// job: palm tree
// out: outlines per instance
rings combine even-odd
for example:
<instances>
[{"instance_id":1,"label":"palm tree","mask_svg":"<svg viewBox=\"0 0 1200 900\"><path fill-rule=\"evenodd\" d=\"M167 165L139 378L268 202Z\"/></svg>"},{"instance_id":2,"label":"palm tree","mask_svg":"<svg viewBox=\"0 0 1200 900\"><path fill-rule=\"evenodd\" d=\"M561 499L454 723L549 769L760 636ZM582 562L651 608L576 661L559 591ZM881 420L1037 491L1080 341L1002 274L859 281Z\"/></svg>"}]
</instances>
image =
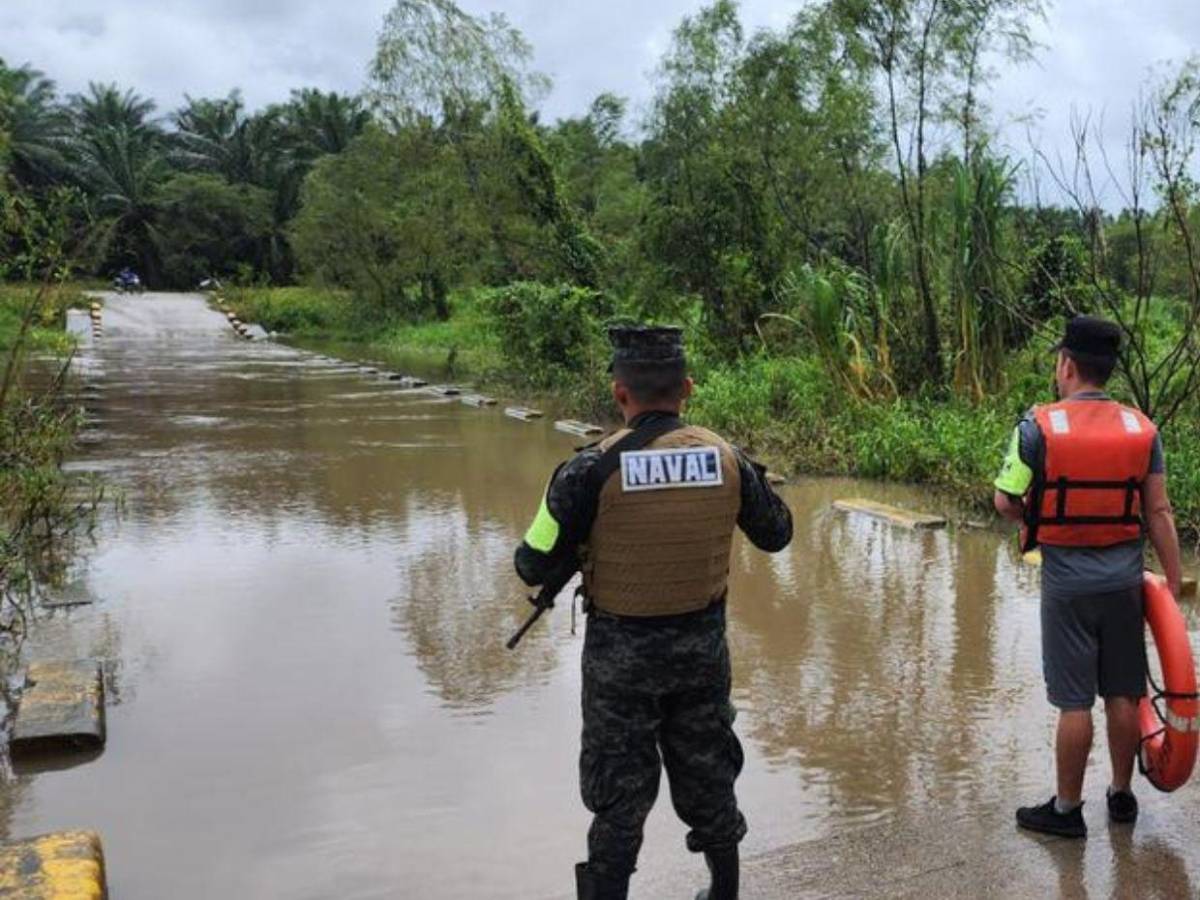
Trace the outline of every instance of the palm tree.
<instances>
[{"instance_id":1,"label":"palm tree","mask_svg":"<svg viewBox=\"0 0 1200 900\"><path fill-rule=\"evenodd\" d=\"M0 111L0 129L6 136L9 171L17 182L28 187L43 187L52 184L66 168L65 151L69 134L69 119L57 101L54 82L44 77L42 73L27 66L14 69L7 67L0 58L0 97L5 98Z\"/></svg>"},{"instance_id":2,"label":"palm tree","mask_svg":"<svg viewBox=\"0 0 1200 900\"><path fill-rule=\"evenodd\" d=\"M235 91L222 100L188 98L186 106L173 115L178 132L175 136L176 158L182 167L221 174L229 183L253 185L270 191L274 198L274 228L260 244L258 265L275 279L288 279L294 266L286 235L287 226L299 208L299 188L306 170L305 159L289 129L284 126L282 108L274 107L254 115L247 115L239 93Z\"/></svg>"},{"instance_id":3,"label":"palm tree","mask_svg":"<svg viewBox=\"0 0 1200 900\"><path fill-rule=\"evenodd\" d=\"M297 151L310 161L324 155L342 153L352 140L360 134L372 118L359 97L339 95L335 92L325 93L311 88L292 92L291 101L279 108L284 127L288 130Z\"/></svg>"},{"instance_id":4,"label":"palm tree","mask_svg":"<svg viewBox=\"0 0 1200 900\"><path fill-rule=\"evenodd\" d=\"M247 116L239 91L234 91L227 98L209 99L187 97L187 105L172 116L177 129L175 136L176 157L184 168L218 173L231 183L247 183L261 186L282 148L272 131L274 123L259 116Z\"/></svg>"},{"instance_id":5,"label":"palm tree","mask_svg":"<svg viewBox=\"0 0 1200 900\"><path fill-rule=\"evenodd\" d=\"M69 106L76 129L81 134L112 127L126 127L131 133L144 130L160 134L162 129L151 119L156 103L129 90L122 93L116 85L91 82L86 93L71 96Z\"/></svg>"},{"instance_id":6,"label":"palm tree","mask_svg":"<svg viewBox=\"0 0 1200 900\"><path fill-rule=\"evenodd\" d=\"M79 179L92 199L97 220L96 241L101 258L110 259L119 258L136 259L139 269L150 284L157 283L159 274L158 237L155 221L157 191L172 173L155 133L121 124L100 127L81 137L75 152Z\"/></svg>"}]
</instances>

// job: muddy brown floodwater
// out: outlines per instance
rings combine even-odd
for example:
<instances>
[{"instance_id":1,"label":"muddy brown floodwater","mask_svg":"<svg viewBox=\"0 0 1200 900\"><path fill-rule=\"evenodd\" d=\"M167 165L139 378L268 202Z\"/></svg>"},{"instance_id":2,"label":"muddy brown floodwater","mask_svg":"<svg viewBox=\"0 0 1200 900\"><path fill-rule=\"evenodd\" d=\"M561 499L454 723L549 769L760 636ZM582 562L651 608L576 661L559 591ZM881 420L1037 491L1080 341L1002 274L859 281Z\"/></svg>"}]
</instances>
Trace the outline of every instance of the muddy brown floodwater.
<instances>
[{"instance_id":1,"label":"muddy brown floodwater","mask_svg":"<svg viewBox=\"0 0 1200 900\"><path fill-rule=\"evenodd\" d=\"M571 452L573 441L545 424L525 424L391 384L357 369L279 344L241 342L199 297L149 295L106 300L104 338L82 354L84 378L102 388L91 407L93 441L70 467L100 473L127 497L124 517L106 519L71 588L98 602L53 614L38 625L29 655L103 658L110 685L109 744L98 757L15 770L3 791L3 826L10 838L80 826L102 832L115 898L558 898L572 896L571 866L583 853L587 819L576 792L580 650L564 604L512 654L503 642L527 611L510 560L554 464ZM919 503L916 491L819 479L784 489L797 523L791 549L770 558L739 542L734 553L730 629L739 720L747 761L739 793L749 822L747 892L756 896L823 895L819 884L761 887L791 862L830 853L844 834L888 834L981 811L1012 844L1012 806L1050 795L1052 716L1043 699L1038 645L1037 576L997 534L986 532L911 533L829 511L832 500L852 494ZM1149 852L1172 872L1171 889L1196 893L1199 790L1163 797L1141 782L1144 817L1132 839L1109 840L1102 818L1107 759L1098 751L1090 771L1088 812L1094 832L1069 895L1127 896L1120 863ZM652 815L633 897L682 897L702 879L664 794ZM1046 853L1047 897L1061 884L1053 849ZM1197 609L1185 610L1196 641Z\"/></svg>"}]
</instances>

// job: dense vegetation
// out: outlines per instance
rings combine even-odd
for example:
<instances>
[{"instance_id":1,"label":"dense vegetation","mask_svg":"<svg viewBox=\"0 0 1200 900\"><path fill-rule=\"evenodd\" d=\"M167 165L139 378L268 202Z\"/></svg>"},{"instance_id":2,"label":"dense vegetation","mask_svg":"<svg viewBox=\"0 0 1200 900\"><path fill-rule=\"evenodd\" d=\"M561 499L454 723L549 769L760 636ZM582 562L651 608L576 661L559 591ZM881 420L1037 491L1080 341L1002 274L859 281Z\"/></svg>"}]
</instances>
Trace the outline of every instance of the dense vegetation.
<instances>
[{"instance_id":1,"label":"dense vegetation","mask_svg":"<svg viewBox=\"0 0 1200 900\"><path fill-rule=\"evenodd\" d=\"M251 115L236 97L192 101L162 122L137 94L107 85L59 102L50 83L29 68L0 70L0 135L11 191L38 198L68 188L92 240L82 271L107 274L118 264L135 263L152 284L187 286L212 273L237 282L241 312L279 330L430 350L458 366L593 405L602 394L603 325L621 317L683 323L702 384L692 411L798 471L844 472L933 482L965 495L983 496L1007 429L1025 406L1048 395L1047 337L1073 312L1098 312L1117 319L1128 337L1118 390L1167 428L1174 491L1193 526L1200 524L1199 417L1193 396L1200 379L1200 260L1195 143L1200 130L1200 80L1195 62L1147 88L1129 123L1128 160L1117 160L1085 120L1078 125L1067 160L1011 159L997 152L986 96L998 69L1028 62L1040 0L828 0L806 5L785 28L745 33L732 0L716 0L681 22L655 76L655 98L644 120L629 121L624 99L604 93L576 117L546 124L535 112L547 81L530 67L530 45L502 16L471 17L449 0L398 0L383 23L367 89L360 99L301 90L290 101Z\"/></svg>"},{"instance_id":2,"label":"dense vegetation","mask_svg":"<svg viewBox=\"0 0 1200 900\"><path fill-rule=\"evenodd\" d=\"M153 286L194 288L203 278L235 276L287 282L296 275L296 262L287 230L298 209L300 188L308 171L324 155L340 152L364 129L369 117L359 100L309 89L296 91L289 101L250 115L236 91L224 99L193 98L165 119L156 117L154 102L111 84L92 84L86 93L59 99L52 81L27 65L12 69L0 62L0 172L0 196L18 194L42 200L52 194L74 198L73 225L85 237L72 261L81 272L107 275L129 265ZM11 243L0 252L15 253Z\"/></svg>"},{"instance_id":3,"label":"dense vegetation","mask_svg":"<svg viewBox=\"0 0 1200 900\"><path fill-rule=\"evenodd\" d=\"M0 283L0 496L0 636L22 637L32 602L42 589L62 580L75 538L92 523L103 492L95 481L73 481L60 466L73 447L83 410L72 400L68 378L71 347L62 330L67 305L84 301L80 294L61 285L70 216L67 206L49 201L45 206L11 198L0 210L0 235L12 252L0 263L0 276L19 276L23 282L13 287ZM12 644L0 643L0 662L9 663ZM26 364L33 353L43 358L36 371ZM34 275L41 276L40 284L29 285Z\"/></svg>"}]
</instances>

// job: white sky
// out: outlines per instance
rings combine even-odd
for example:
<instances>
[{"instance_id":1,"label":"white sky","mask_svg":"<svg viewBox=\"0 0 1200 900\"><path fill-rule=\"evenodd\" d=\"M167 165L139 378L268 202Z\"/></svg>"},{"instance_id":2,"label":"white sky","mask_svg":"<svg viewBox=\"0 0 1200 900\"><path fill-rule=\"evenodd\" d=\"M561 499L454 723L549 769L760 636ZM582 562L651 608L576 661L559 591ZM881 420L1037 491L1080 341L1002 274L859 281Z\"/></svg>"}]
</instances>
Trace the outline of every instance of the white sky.
<instances>
[{"instance_id":1,"label":"white sky","mask_svg":"<svg viewBox=\"0 0 1200 900\"><path fill-rule=\"evenodd\" d=\"M252 108L287 96L292 87L313 86L353 93L362 87L378 29L392 0L13 0L0 0L0 54L11 66L29 62L55 79L65 93L82 90L89 80L114 81L156 99L164 111L179 106L184 94L213 97L239 86ZM1072 108L1103 114L1112 150L1119 154L1128 112L1151 67L1200 50L1200 7L1197 0L1058 0L1036 34L1044 46L1037 63L1001 72L991 98L1004 141L1023 157L1027 153L1026 126L1016 120L1038 111L1040 143L1052 155L1064 147ZM554 78L555 88L543 107L548 119L583 112L595 94L608 90L631 98L635 110L651 96L650 75L682 16L699 8L699 0L464 0L463 7L472 12L503 11L528 37L537 51L537 67ZM784 25L802 4L796 0L742 0L742 16L747 28Z\"/></svg>"}]
</instances>

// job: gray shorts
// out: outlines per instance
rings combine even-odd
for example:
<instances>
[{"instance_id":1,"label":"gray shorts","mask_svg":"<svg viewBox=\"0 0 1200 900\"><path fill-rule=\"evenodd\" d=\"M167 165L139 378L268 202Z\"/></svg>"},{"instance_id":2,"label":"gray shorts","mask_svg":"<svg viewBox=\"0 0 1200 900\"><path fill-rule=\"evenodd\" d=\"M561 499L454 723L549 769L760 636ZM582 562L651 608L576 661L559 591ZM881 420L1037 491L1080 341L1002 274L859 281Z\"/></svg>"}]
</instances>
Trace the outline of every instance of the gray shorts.
<instances>
[{"instance_id":1,"label":"gray shorts","mask_svg":"<svg viewBox=\"0 0 1200 900\"><path fill-rule=\"evenodd\" d=\"M1043 590L1041 605L1043 668L1049 703L1063 710L1091 709L1097 696L1140 698L1146 694L1146 666L1142 586L1112 592L1075 594Z\"/></svg>"}]
</instances>

